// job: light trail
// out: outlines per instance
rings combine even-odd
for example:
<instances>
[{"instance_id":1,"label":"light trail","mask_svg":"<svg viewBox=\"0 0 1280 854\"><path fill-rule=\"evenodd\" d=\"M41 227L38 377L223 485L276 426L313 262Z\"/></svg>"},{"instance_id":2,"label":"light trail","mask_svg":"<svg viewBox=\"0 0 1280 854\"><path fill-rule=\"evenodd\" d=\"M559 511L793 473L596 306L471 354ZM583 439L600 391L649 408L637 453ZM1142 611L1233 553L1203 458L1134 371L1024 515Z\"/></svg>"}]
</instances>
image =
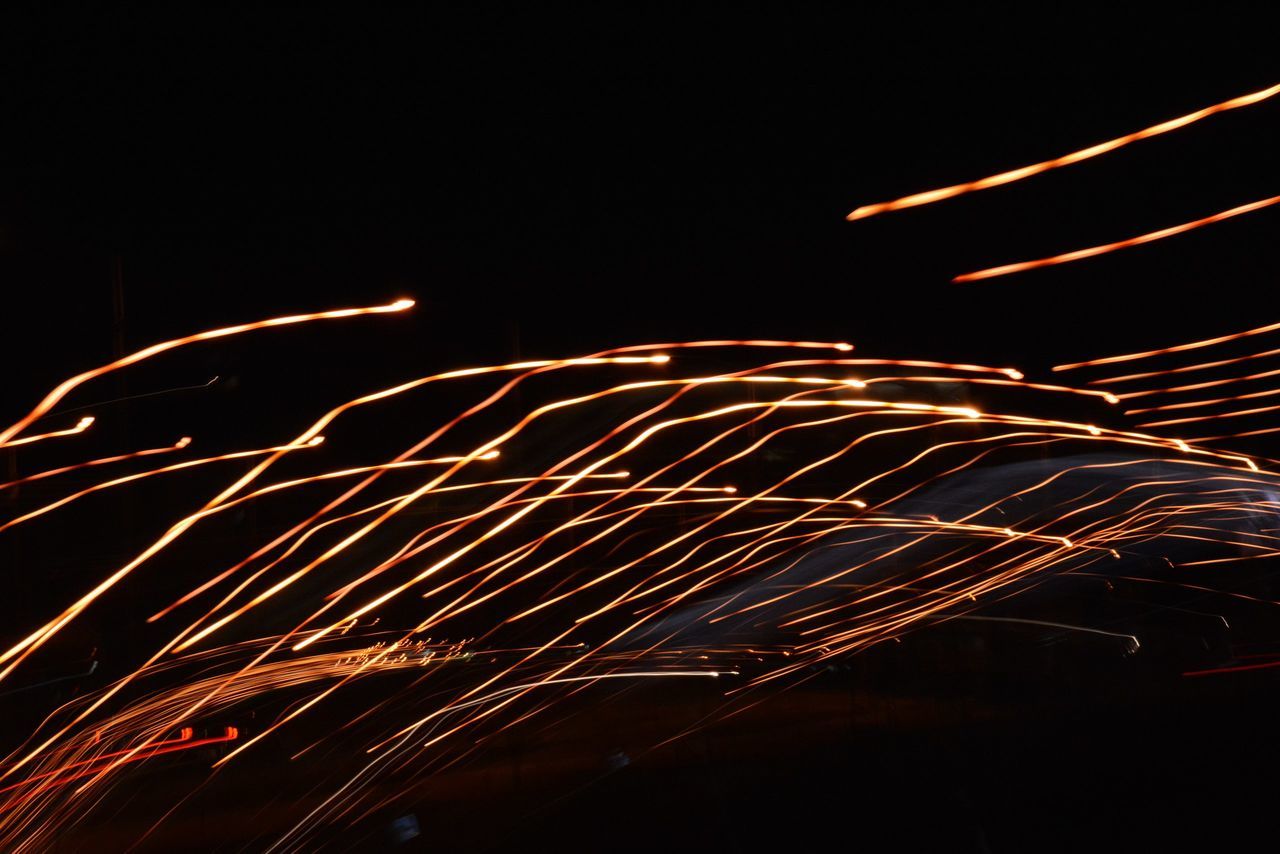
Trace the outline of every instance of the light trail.
<instances>
[{"instance_id":1,"label":"light trail","mask_svg":"<svg viewBox=\"0 0 1280 854\"><path fill-rule=\"evenodd\" d=\"M1241 332L1214 337L1157 349L1072 363L1057 365L1052 370L1057 372L1144 359L1214 346L1280 330L1280 323L1272 323Z\"/></svg>"},{"instance_id":2,"label":"light trail","mask_svg":"<svg viewBox=\"0 0 1280 854\"><path fill-rule=\"evenodd\" d=\"M103 366L86 371L63 382L53 389L25 416L11 426L0 431L0 447L14 444L10 440L39 418L46 414L73 390L89 381L161 354L193 343L226 337L252 331L315 321L404 311L416 304L410 299L402 299L390 304L363 308L342 309L281 317L202 332L150 346Z\"/></svg>"},{"instance_id":3,"label":"light trail","mask_svg":"<svg viewBox=\"0 0 1280 854\"><path fill-rule=\"evenodd\" d=\"M28 436L19 439L15 439L5 442L0 440L0 449L20 446L34 443L49 439L75 435L84 432L96 421L93 416L82 417L73 427L46 433Z\"/></svg>"},{"instance_id":4,"label":"light trail","mask_svg":"<svg viewBox=\"0 0 1280 854\"><path fill-rule=\"evenodd\" d=\"M1221 398L1191 401L1168 404L1158 406L1125 410L1124 415L1134 415L1147 413L1180 410L1235 402L1273 396L1280 394L1280 389L1270 389L1262 391Z\"/></svg>"},{"instance_id":5,"label":"light trail","mask_svg":"<svg viewBox=\"0 0 1280 854\"><path fill-rule=\"evenodd\" d=\"M1212 361L1174 368L1126 375L1103 379L1090 380L1088 384L1093 385L1100 385L1138 380L1159 376L1209 369L1256 359L1280 355L1280 349L1269 350L1237 357Z\"/></svg>"},{"instance_id":6,"label":"light trail","mask_svg":"<svg viewBox=\"0 0 1280 854\"><path fill-rule=\"evenodd\" d=\"M1245 204L1192 221L1139 235L1135 237L1030 261L1020 262L993 267L959 275L952 279L952 283L963 283L982 280L1085 259L1175 236L1198 228L1269 207L1280 201L1280 194Z\"/></svg>"},{"instance_id":7,"label":"light trail","mask_svg":"<svg viewBox=\"0 0 1280 854\"><path fill-rule=\"evenodd\" d=\"M1280 375L1280 368L1257 373L1165 388L1129 392L1118 395L1121 400L1129 400L1157 395L1174 394L1200 390L1208 388L1215 388L1227 385L1264 379Z\"/></svg>"},{"instance_id":8,"label":"light trail","mask_svg":"<svg viewBox=\"0 0 1280 854\"><path fill-rule=\"evenodd\" d=\"M861 206L846 216L850 222L886 212L933 203L965 194L1008 184L1111 152L1134 142L1174 131L1218 113L1259 103L1280 93L1280 83L1259 91L1240 96L1146 128L1055 158L972 181L910 195L892 201Z\"/></svg>"},{"instance_id":9,"label":"light trail","mask_svg":"<svg viewBox=\"0 0 1280 854\"><path fill-rule=\"evenodd\" d=\"M1242 417L1269 412L1280 411L1280 405L1276 405L1214 414L1162 420L1137 425L1142 428L1161 427L1229 418Z\"/></svg>"},{"instance_id":10,"label":"light trail","mask_svg":"<svg viewBox=\"0 0 1280 854\"><path fill-rule=\"evenodd\" d=\"M156 469L124 476L95 484L0 524L0 532L62 508L79 499L95 493L155 476L189 469L214 463L236 460L307 449L319 446L321 437L315 437L310 441L304 444L274 447L256 450L236 452L181 462ZM0 656L0 662L7 660L4 656Z\"/></svg>"},{"instance_id":11,"label":"light trail","mask_svg":"<svg viewBox=\"0 0 1280 854\"><path fill-rule=\"evenodd\" d=\"M158 448L147 449L69 465L28 475L5 483L0 483L0 491L66 473L121 461L160 454L170 453L187 447L191 441L189 437L183 437L172 445Z\"/></svg>"}]
</instances>

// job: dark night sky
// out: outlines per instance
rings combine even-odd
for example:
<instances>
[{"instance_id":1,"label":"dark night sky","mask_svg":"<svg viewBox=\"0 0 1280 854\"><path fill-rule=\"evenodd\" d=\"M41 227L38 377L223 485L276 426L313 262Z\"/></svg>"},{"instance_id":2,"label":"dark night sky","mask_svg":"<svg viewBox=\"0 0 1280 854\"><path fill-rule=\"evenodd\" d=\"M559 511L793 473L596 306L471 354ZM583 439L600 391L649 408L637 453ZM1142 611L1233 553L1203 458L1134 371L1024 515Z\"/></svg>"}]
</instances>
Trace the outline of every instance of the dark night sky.
<instances>
[{"instance_id":1,"label":"dark night sky","mask_svg":"<svg viewBox=\"0 0 1280 854\"><path fill-rule=\"evenodd\" d=\"M934 206L849 224L842 216L855 205L981 176L1066 152L1276 82L1275 53L1259 23L1239 13L1182 21L1174 37L1137 15L1073 16L1056 24L907 10L891 20L849 13L744 15L727 5L698 10L549 16L529 10L445 18L424 9L357 17L298 8L245 15L136 12L6 21L4 179L0 186L0 268L4 291L5 412L15 410L59 377L111 356L111 258L123 261L128 349L198 329L286 312L381 302L407 293L421 300L414 317L274 334L266 350L328 358L324 370L375 379L510 355L559 355L651 339L759 336L851 340L866 354L1041 364L1238 328L1272 314L1274 210L1146 248L968 287L948 284L952 274L1132 236L1276 193L1277 105L1242 109L1078 167Z\"/></svg>"}]
</instances>

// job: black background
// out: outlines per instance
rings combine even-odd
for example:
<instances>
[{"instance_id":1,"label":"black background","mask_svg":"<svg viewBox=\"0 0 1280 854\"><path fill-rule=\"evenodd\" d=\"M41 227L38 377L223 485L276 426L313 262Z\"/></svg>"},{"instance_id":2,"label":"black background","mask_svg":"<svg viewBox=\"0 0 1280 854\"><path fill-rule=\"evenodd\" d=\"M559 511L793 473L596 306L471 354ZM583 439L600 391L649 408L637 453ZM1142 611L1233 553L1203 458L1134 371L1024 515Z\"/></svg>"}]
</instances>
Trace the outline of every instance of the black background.
<instances>
[{"instance_id":1,"label":"black background","mask_svg":"<svg viewBox=\"0 0 1280 854\"><path fill-rule=\"evenodd\" d=\"M861 355L1018 365L1023 370L1224 333L1276 320L1274 209L1094 260L963 286L949 283L957 273L1102 243L1190 220L1278 192L1276 102L1234 111L1096 160L995 190L852 224L843 219L851 208L1053 157L1277 82L1274 36L1252 12L1215 9L1174 21L1125 12L1043 7L998 15L905 7L891 17L848 6L762 13L704 3L695 8L515 10L339 12L303 7L248 12L100 11L4 18L0 211L0 421L8 423L63 377L164 338L274 315L417 298L412 314L274 331L193 349L79 394L67 406L222 377L214 402L188 411L224 413L207 431L234 447L285 439L342 399L437 370L521 357L563 356L655 340L762 337L852 341ZM1105 677L1128 693L1124 728L1096 703L1079 729L1062 722L1089 706L1086 676L1074 670L1044 696L1060 716L1042 729L1028 716L992 735L1000 761L983 767L985 743L937 729L878 747L743 771L726 758L693 766L692 796L735 797L727 778L741 776L745 807L719 805L710 823L693 810L669 825L714 848L716 827L772 796L779 778L828 784L870 754L893 792L861 779L855 788L882 812L876 840L910 826L913 791L958 827L934 834L964 850L1024 850L1097 846L1123 828L1127 846L1181 834L1164 803L1187 819L1213 784L1197 830L1210 838L1238 806L1261 826L1259 790L1220 786L1242 755L1253 774L1276 757L1258 749L1272 688L1213 695L1166 717L1133 742L1164 697L1126 675ZM130 448L162 435L144 411L109 427ZM601 826L636 816L607 791L590 796ZM975 830L963 818L993 779L1002 787ZM643 803L671 782L659 775L623 795ZM844 789L826 788L824 821L840 814ZM778 809L802 811L813 801L792 787ZM1132 828L1131 805L1164 832ZM669 843L657 821L636 839ZM1045 801L1017 782L1022 773L1046 789ZM737 829L734 846L749 851L752 833ZM556 813L538 833L558 839Z\"/></svg>"},{"instance_id":2,"label":"black background","mask_svg":"<svg viewBox=\"0 0 1280 854\"><path fill-rule=\"evenodd\" d=\"M612 14L497 10L445 17L426 9L359 15L299 8L245 14L97 12L34 21L9 18L0 255L3 260L5 408L11 410L64 374L112 355L112 264L123 272L125 349L220 324L414 295L421 303L412 320L372 320L378 335L331 329L271 334L284 350L324 337L358 373L397 357L433 366L511 355L552 355L656 339L757 336L845 340L879 356L970 358L1035 365L1236 328L1266 310L1276 265L1267 240L1275 214L1262 213L1105 258L963 287L948 283L956 273L1115 240L1216 212L1275 192L1275 105L1238 110L1084 164L996 190L852 224L842 218L852 207L1032 163L1272 84L1274 53L1256 19L1226 11L1181 21L1177 36L1144 15L1071 12L1049 26L1025 17L910 11L888 18L858 11L756 14L706 5Z\"/></svg>"}]
</instances>

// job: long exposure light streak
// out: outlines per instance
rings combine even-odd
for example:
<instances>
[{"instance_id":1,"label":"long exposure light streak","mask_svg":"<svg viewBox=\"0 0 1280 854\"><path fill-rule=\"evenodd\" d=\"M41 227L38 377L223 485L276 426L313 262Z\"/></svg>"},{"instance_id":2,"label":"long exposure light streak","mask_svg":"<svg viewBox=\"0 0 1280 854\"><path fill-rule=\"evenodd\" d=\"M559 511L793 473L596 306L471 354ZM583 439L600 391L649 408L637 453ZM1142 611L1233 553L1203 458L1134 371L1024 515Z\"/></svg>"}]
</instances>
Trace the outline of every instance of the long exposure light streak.
<instances>
[{"instance_id":1,"label":"long exposure light streak","mask_svg":"<svg viewBox=\"0 0 1280 854\"><path fill-rule=\"evenodd\" d=\"M1135 237L1034 260L997 266L955 276L952 281L956 283L972 282L1085 259L1175 236L1198 228L1268 207L1280 202L1280 194L1234 207L1199 219L1139 235Z\"/></svg>"},{"instance_id":2,"label":"long exposure light streak","mask_svg":"<svg viewBox=\"0 0 1280 854\"><path fill-rule=\"evenodd\" d=\"M189 437L183 437L170 446L142 450L69 465L43 471L0 484L0 490L6 489L41 480L69 472L127 460L160 454L170 453L187 447L191 441Z\"/></svg>"},{"instance_id":3,"label":"long exposure light streak","mask_svg":"<svg viewBox=\"0 0 1280 854\"><path fill-rule=\"evenodd\" d=\"M48 412L73 390L89 381L161 354L193 343L236 335L251 331L323 320L344 318L363 315L405 311L415 305L412 299L402 299L390 304L365 308L352 308L281 317L211 330L149 346L108 364L79 374L61 383L46 395L28 414L12 425L0 431L0 448L11 443L11 439Z\"/></svg>"},{"instance_id":4,"label":"long exposure light streak","mask_svg":"<svg viewBox=\"0 0 1280 854\"><path fill-rule=\"evenodd\" d=\"M35 443L52 438L56 438L80 434L88 429L96 420L93 416L84 416L72 427L41 434L33 435L0 443L0 448L8 448Z\"/></svg>"},{"instance_id":5,"label":"long exposure light streak","mask_svg":"<svg viewBox=\"0 0 1280 854\"><path fill-rule=\"evenodd\" d=\"M1150 358L1214 346L1280 330L1280 323L1272 323L1240 332L1170 346L1162 348L1053 366L1054 372L1065 371Z\"/></svg>"},{"instance_id":6,"label":"long exposure light streak","mask_svg":"<svg viewBox=\"0 0 1280 854\"><path fill-rule=\"evenodd\" d=\"M1134 142L1174 131L1221 112L1257 104L1280 93L1280 83L1262 90L1240 96L1134 132L1055 158L972 181L910 195L892 201L861 206L846 216L848 220L853 221L890 211L929 204L972 192L1008 184L1108 153Z\"/></svg>"}]
</instances>

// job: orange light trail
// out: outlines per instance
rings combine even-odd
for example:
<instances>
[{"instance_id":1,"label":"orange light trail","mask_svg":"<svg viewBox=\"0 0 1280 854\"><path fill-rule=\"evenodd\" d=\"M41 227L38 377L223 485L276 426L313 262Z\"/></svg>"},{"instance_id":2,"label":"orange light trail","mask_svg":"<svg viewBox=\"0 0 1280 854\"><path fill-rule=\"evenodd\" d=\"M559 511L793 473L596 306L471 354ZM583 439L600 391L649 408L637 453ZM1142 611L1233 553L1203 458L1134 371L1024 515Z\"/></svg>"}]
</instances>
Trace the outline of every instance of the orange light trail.
<instances>
[{"instance_id":1,"label":"orange light trail","mask_svg":"<svg viewBox=\"0 0 1280 854\"><path fill-rule=\"evenodd\" d=\"M1190 441L1204 442L1223 441L1223 440L1245 438L1274 434L1280 432L1280 428L1273 427L1271 428L1264 428L1231 434L1227 434L1195 438Z\"/></svg>"},{"instance_id":2,"label":"orange light trail","mask_svg":"<svg viewBox=\"0 0 1280 854\"><path fill-rule=\"evenodd\" d=\"M215 339L257 330L321 320L344 318L365 315L399 312L412 307L415 303L410 299L402 299L390 304L363 308L352 308L281 317L211 330L149 346L108 364L82 373L67 380L56 387L22 419L0 432L0 447L14 444L10 440L32 423L51 411L54 406L76 388L91 380L158 355L193 343Z\"/></svg>"},{"instance_id":3,"label":"orange light trail","mask_svg":"<svg viewBox=\"0 0 1280 854\"><path fill-rule=\"evenodd\" d=\"M1020 262L998 266L956 276L952 279L952 283L963 283L987 279L1080 260L1152 242L1180 234L1208 225L1265 208L1280 202L1280 195L1241 205L1200 219L1136 236L1132 238L1030 261Z\"/></svg>"},{"instance_id":4,"label":"orange light trail","mask_svg":"<svg viewBox=\"0 0 1280 854\"><path fill-rule=\"evenodd\" d=\"M1275 405L1215 414L1163 420L1144 423L1137 426L1144 428L1173 426L1179 424L1196 423L1211 420L1247 416L1280 410L1280 405Z\"/></svg>"},{"instance_id":5,"label":"orange light trail","mask_svg":"<svg viewBox=\"0 0 1280 854\"><path fill-rule=\"evenodd\" d=\"M1104 379L1090 380L1088 384L1093 385L1099 385L1131 381L1159 376L1182 373L1214 368L1256 359L1280 355L1280 349L1270 350L1238 357L1213 361L1174 368L1127 375Z\"/></svg>"},{"instance_id":6,"label":"orange light trail","mask_svg":"<svg viewBox=\"0 0 1280 854\"><path fill-rule=\"evenodd\" d=\"M1208 347L1269 333L1280 330L1280 323L1273 323L1240 332L1157 349L1054 366L1052 370L1057 372L1144 359Z\"/></svg>"},{"instance_id":7,"label":"orange light trail","mask_svg":"<svg viewBox=\"0 0 1280 854\"><path fill-rule=\"evenodd\" d=\"M1259 103L1280 93L1280 83L1266 89L1234 98L1152 126L1055 158L976 180L906 196L892 201L861 206L847 215L848 221L855 221L885 212L929 204L973 192L1011 183L1108 153L1134 142L1174 131L1218 113Z\"/></svg>"},{"instance_id":8,"label":"orange light trail","mask_svg":"<svg viewBox=\"0 0 1280 854\"><path fill-rule=\"evenodd\" d=\"M177 463L156 469L120 477L93 485L0 524L0 532L61 508L79 499L94 493L158 475L165 474L214 463L308 449L321 444L315 438L306 444L294 445L231 453ZM8 659L4 656L0 656L0 663Z\"/></svg>"},{"instance_id":9,"label":"orange light trail","mask_svg":"<svg viewBox=\"0 0 1280 854\"><path fill-rule=\"evenodd\" d=\"M1269 389L1262 391L1221 398L1174 403L1153 407L1125 410L1124 414L1129 415L1187 409L1255 399L1280 394L1280 389Z\"/></svg>"},{"instance_id":10,"label":"orange light trail","mask_svg":"<svg viewBox=\"0 0 1280 854\"><path fill-rule=\"evenodd\" d=\"M1126 400L1147 397L1154 395L1172 394L1198 390L1269 378L1275 376L1280 376L1280 369L1276 369L1252 374L1166 388L1154 389L1124 393L1117 396L1121 399Z\"/></svg>"},{"instance_id":11,"label":"orange light trail","mask_svg":"<svg viewBox=\"0 0 1280 854\"><path fill-rule=\"evenodd\" d=\"M5 442L0 441L0 448L14 447L33 443L48 439L75 435L83 432L95 422L95 417L87 416L81 418L73 427L41 434L29 436Z\"/></svg>"},{"instance_id":12,"label":"orange light trail","mask_svg":"<svg viewBox=\"0 0 1280 854\"><path fill-rule=\"evenodd\" d=\"M189 437L183 437L173 444L169 446L132 452L70 465L25 476L6 483L0 483L0 490L3 490L62 474L106 464L160 454L170 453L187 447L191 441Z\"/></svg>"}]
</instances>

